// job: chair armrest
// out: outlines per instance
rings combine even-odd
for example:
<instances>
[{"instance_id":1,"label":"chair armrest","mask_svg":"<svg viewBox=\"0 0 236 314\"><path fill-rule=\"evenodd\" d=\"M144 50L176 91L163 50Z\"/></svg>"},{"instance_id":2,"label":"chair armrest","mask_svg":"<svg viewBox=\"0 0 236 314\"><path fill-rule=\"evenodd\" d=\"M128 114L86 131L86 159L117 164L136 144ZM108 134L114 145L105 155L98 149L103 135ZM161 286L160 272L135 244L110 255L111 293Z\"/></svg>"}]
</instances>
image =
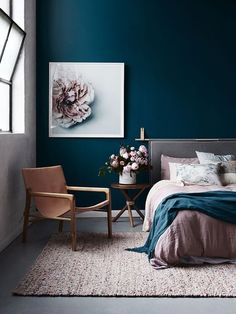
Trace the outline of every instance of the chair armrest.
<instances>
[{"instance_id":1,"label":"chair armrest","mask_svg":"<svg viewBox=\"0 0 236 314\"><path fill-rule=\"evenodd\" d=\"M88 192L102 192L106 194L106 199L109 200L110 200L111 196L110 198L110 190L109 188L101 187L88 187L72 186L66 186L67 190L73 191Z\"/></svg>"},{"instance_id":2,"label":"chair armrest","mask_svg":"<svg viewBox=\"0 0 236 314\"><path fill-rule=\"evenodd\" d=\"M72 191L76 191L87 192L85 191L92 192L100 192L109 193L110 188L98 187L87 187L71 186L66 186L67 189Z\"/></svg>"},{"instance_id":3,"label":"chair armrest","mask_svg":"<svg viewBox=\"0 0 236 314\"><path fill-rule=\"evenodd\" d=\"M32 196L37 197L47 197L56 198L67 199L71 201L75 200L74 199L74 195L73 194L61 193L44 192L30 192L29 190L29 194Z\"/></svg>"}]
</instances>

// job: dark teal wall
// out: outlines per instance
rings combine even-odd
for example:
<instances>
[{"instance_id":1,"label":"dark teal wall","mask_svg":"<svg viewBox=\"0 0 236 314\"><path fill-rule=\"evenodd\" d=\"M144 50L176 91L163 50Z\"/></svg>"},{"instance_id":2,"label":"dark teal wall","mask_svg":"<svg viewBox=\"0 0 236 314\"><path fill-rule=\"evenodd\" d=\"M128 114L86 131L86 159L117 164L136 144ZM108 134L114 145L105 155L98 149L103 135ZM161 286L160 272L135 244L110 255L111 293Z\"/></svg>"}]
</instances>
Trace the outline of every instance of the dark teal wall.
<instances>
[{"instance_id":1,"label":"dark teal wall","mask_svg":"<svg viewBox=\"0 0 236 314\"><path fill-rule=\"evenodd\" d=\"M236 137L235 119L236 113L235 81L236 67L236 1L178 0L163 1L157 0L45 0L37 2L37 159L38 165L60 164L64 166L69 184L106 185L115 180L115 176L103 178L97 177L98 168L110 154L116 151L121 143L137 144L133 139L139 135L139 127L145 127L148 137L169 138ZM102 139L48 138L48 65L49 61L102 62L125 62L125 139Z\"/></svg>"}]
</instances>

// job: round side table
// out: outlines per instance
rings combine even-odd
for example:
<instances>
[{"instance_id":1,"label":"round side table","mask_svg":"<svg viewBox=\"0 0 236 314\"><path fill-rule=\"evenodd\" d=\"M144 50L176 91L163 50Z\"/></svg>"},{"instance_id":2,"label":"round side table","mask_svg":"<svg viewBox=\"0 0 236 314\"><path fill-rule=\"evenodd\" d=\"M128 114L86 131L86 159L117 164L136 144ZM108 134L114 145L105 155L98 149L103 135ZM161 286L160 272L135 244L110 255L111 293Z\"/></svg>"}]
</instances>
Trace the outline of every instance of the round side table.
<instances>
[{"instance_id":1,"label":"round side table","mask_svg":"<svg viewBox=\"0 0 236 314\"><path fill-rule=\"evenodd\" d=\"M128 213L131 226L134 227L134 225L132 213L132 209L135 209L141 218L144 219L144 216L139 208L137 207L135 202L139 196L143 193L145 189L149 188L152 185L148 184L124 184L115 183L111 184L112 188L120 190L124 196L126 203L125 205L113 219L112 221L114 222L126 211L124 210L128 210ZM133 195L129 194L130 189L131 190L135 190L137 191Z\"/></svg>"}]
</instances>

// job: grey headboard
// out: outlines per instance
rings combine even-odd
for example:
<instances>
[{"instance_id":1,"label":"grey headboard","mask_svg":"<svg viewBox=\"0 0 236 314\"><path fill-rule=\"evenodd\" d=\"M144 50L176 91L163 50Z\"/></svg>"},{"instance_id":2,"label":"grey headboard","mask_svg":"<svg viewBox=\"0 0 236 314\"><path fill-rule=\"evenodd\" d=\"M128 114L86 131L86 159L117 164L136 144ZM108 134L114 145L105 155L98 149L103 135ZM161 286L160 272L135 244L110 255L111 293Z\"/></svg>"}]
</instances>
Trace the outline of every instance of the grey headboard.
<instances>
[{"instance_id":1,"label":"grey headboard","mask_svg":"<svg viewBox=\"0 0 236 314\"><path fill-rule=\"evenodd\" d=\"M234 154L236 157L236 139L232 140L149 140L149 151L152 168L150 172L150 183L154 183L161 179L161 155L162 154L174 157L196 157L196 150L204 152L210 152L218 154Z\"/></svg>"}]
</instances>

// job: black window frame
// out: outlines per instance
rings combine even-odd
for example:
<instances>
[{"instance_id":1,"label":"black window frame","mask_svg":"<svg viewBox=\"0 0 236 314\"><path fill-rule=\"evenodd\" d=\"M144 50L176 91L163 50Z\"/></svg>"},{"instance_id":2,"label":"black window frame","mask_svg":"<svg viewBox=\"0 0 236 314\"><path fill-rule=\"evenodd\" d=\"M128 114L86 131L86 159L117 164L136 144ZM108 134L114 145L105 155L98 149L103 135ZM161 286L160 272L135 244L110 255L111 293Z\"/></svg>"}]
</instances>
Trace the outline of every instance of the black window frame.
<instances>
[{"instance_id":1,"label":"black window frame","mask_svg":"<svg viewBox=\"0 0 236 314\"><path fill-rule=\"evenodd\" d=\"M20 47L18 52L16 58L9 80L4 78L0 76L0 82L9 86L9 130L10 131L6 131L12 133L13 130L12 123L12 82L15 71L22 51L26 35L26 33L12 18L12 1L10 1L10 16L3 10L0 7L0 13L8 19L10 24L6 38L1 52L0 53L0 64L4 54L4 53L10 34L11 30L13 26L21 33L22 33L22 39ZM0 129L0 133L2 132L7 132L4 130Z\"/></svg>"}]
</instances>

